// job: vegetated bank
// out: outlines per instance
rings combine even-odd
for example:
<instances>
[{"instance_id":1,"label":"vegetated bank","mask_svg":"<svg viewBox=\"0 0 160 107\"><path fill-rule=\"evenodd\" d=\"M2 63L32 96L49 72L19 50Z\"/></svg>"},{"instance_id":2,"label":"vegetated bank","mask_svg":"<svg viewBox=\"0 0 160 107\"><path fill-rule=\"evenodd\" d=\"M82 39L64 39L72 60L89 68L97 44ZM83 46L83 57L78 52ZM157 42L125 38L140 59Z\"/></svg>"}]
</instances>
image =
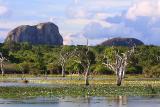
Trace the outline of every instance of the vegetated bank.
<instances>
[{"instance_id":1,"label":"vegetated bank","mask_svg":"<svg viewBox=\"0 0 160 107\"><path fill-rule=\"evenodd\" d=\"M55 88L43 87L0 87L0 92L1 90L0 97L3 98L22 98L39 97L43 97L41 96L48 97L59 97L70 96L75 97L82 96L80 97L93 96L120 96L118 95L127 96L143 96L156 95L160 95L160 88L156 86L153 86L155 87L149 85L147 86L132 86L130 85L126 86L122 86L118 87L115 85L91 85L87 87L83 85L69 85L71 86L53 87Z\"/></svg>"}]
</instances>

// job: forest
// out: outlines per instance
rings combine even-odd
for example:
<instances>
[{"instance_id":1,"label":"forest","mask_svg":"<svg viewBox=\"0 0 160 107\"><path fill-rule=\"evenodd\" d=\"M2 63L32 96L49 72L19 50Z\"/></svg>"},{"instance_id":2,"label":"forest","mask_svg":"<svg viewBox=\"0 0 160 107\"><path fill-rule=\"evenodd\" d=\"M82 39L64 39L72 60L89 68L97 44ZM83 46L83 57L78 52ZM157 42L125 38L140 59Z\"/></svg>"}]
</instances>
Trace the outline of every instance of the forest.
<instances>
[{"instance_id":1,"label":"forest","mask_svg":"<svg viewBox=\"0 0 160 107\"><path fill-rule=\"evenodd\" d=\"M15 43L11 45L12 44L5 44L1 44L0 47L0 51L2 55L6 59L3 64L4 68L4 74L31 74L35 75L48 74L62 74L62 76L64 76L68 74L76 74L80 75L85 73L84 71L88 70L90 74L95 75L111 75L115 73L114 71L110 69L102 63L106 62L105 58L107 58L105 56L111 60L109 61L114 61L115 57L115 52L118 52L120 56L121 54L131 49L133 47L121 47L93 46L87 46L83 45L71 46L62 45L64 46L58 46L36 45L31 45L28 43L21 43L19 44ZM126 74L136 75L137 74L141 74L145 77L156 77L154 78L160 77L160 47L158 46L148 45L144 45L142 46L136 46L134 50L134 54L130 56L126 69Z\"/></svg>"}]
</instances>

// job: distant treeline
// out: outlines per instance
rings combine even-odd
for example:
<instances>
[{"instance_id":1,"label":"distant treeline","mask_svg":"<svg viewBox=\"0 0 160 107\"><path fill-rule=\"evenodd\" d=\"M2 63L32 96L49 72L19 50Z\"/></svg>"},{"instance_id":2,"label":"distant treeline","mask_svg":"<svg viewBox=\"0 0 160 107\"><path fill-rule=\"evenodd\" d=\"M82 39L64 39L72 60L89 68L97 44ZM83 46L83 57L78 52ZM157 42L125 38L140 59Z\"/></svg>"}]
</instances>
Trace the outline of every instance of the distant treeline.
<instances>
[{"instance_id":1,"label":"distant treeline","mask_svg":"<svg viewBox=\"0 0 160 107\"><path fill-rule=\"evenodd\" d=\"M57 46L35 45L31 45L27 43L15 44L9 44L5 43L7 44L1 44L0 46L0 50L4 56L9 60L4 63L5 73L25 73L38 75L39 74L60 74L62 69L61 64L62 63L61 56L62 56L66 57L65 70L67 74L83 74L84 70L81 64L74 60L78 57L73 53L72 57L67 57L68 54L73 52L74 51L81 52L85 52L84 50L88 48L87 46L77 45L79 46ZM130 59L127 69L126 73L129 74L143 74L147 77L160 77L160 48L159 46L155 46L149 45L151 46L138 46L135 48L135 52ZM89 52L88 56L91 62L90 72L93 74L114 74L114 72L110 70L102 64L104 60L104 56L106 55L107 56L111 58L109 59L114 59L114 55L113 55L115 50L121 53L122 53L128 49L130 48L128 47L117 47L97 46L89 46ZM87 58L83 56L79 56L80 58L85 60Z\"/></svg>"}]
</instances>

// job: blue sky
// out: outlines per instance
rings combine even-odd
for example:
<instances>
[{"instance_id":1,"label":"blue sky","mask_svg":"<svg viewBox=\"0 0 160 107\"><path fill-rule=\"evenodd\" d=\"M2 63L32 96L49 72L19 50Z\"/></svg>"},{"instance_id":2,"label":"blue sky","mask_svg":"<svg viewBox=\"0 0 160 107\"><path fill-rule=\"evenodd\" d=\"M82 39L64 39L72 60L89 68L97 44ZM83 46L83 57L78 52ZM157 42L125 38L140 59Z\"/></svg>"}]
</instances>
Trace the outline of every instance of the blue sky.
<instances>
[{"instance_id":1,"label":"blue sky","mask_svg":"<svg viewBox=\"0 0 160 107\"><path fill-rule=\"evenodd\" d=\"M77 44L86 44L86 38L90 40L90 45L96 45L109 38L116 37L134 37L139 39L148 44L160 45L160 0L0 0L0 41L3 42L8 32L14 28L20 25L26 24L33 25L42 22L46 22L50 21L58 25L60 32L64 39L64 44L73 44L73 42Z\"/></svg>"}]
</instances>

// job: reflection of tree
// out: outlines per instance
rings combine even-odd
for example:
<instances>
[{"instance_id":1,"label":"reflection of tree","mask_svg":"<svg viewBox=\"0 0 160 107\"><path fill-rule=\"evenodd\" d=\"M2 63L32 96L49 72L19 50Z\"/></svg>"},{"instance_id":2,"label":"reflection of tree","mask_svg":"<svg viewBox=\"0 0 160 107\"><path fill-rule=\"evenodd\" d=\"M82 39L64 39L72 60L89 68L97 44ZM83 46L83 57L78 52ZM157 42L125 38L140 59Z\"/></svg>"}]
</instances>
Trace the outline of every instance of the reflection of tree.
<instances>
[{"instance_id":1,"label":"reflection of tree","mask_svg":"<svg viewBox=\"0 0 160 107\"><path fill-rule=\"evenodd\" d=\"M0 64L2 75L3 77L5 72L4 71L4 61L7 60L2 54L0 51Z\"/></svg>"},{"instance_id":2,"label":"reflection of tree","mask_svg":"<svg viewBox=\"0 0 160 107\"><path fill-rule=\"evenodd\" d=\"M127 104L128 100L126 96L115 96L117 97L110 98L108 102L116 105L116 107L127 107Z\"/></svg>"},{"instance_id":3,"label":"reflection of tree","mask_svg":"<svg viewBox=\"0 0 160 107\"><path fill-rule=\"evenodd\" d=\"M79 106L77 107L91 107L93 103L92 100L93 100L92 97L88 96L82 97L78 96L80 97L64 97L68 100L71 101L71 104L75 104ZM73 107L74 107L74 106L73 105Z\"/></svg>"}]
</instances>

